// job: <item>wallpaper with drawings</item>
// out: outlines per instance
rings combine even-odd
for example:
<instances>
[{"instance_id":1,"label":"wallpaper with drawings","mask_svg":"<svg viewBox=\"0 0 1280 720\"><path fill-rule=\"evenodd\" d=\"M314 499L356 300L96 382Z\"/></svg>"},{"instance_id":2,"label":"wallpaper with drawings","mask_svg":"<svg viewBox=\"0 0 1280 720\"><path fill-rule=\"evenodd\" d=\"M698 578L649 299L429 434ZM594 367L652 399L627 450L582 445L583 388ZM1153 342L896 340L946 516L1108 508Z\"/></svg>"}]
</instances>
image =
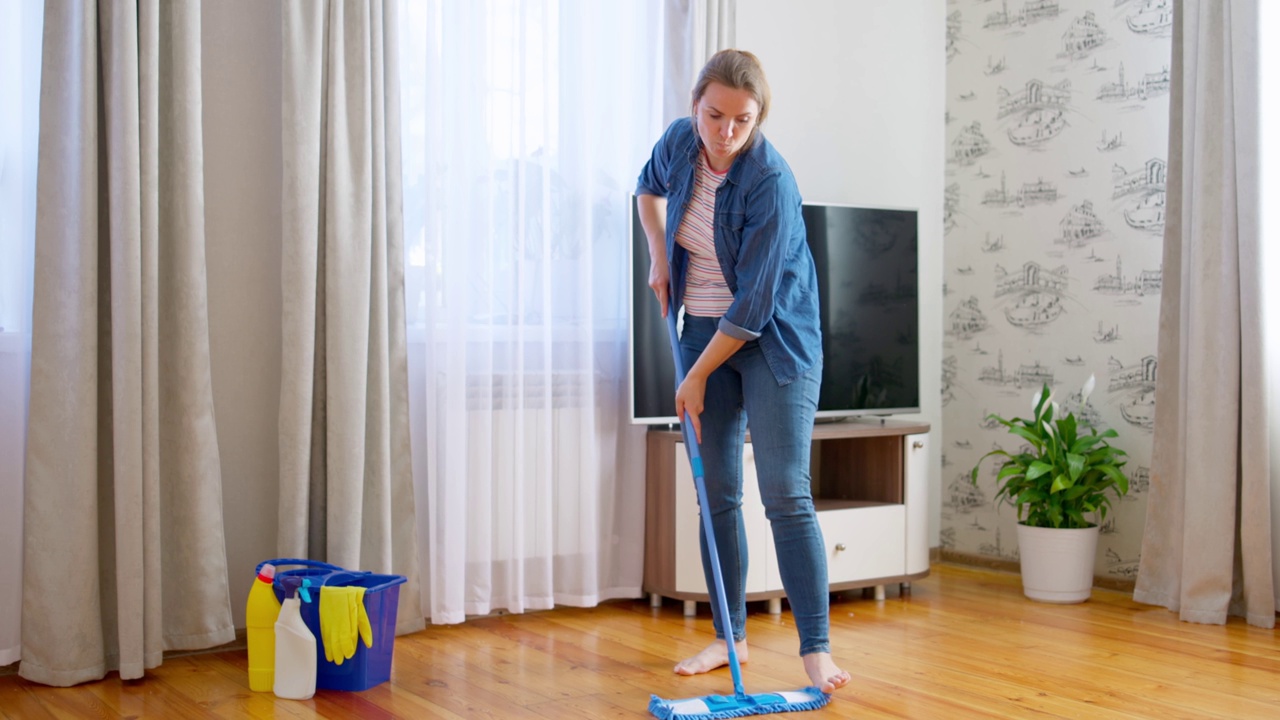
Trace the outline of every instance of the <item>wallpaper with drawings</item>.
<instances>
[{"instance_id":1,"label":"wallpaper with drawings","mask_svg":"<svg viewBox=\"0 0 1280 720\"><path fill-rule=\"evenodd\" d=\"M975 487L968 474L982 455L997 446L1014 451L1018 444L986 415L1027 416L1034 393L1047 382L1060 402L1100 428L1113 427L1120 435L1113 443L1129 453L1130 495L1112 506L1099 541L1096 574L1121 578L1136 577L1145 515L1151 452L1165 190L1172 0L949 0L947 30L947 174L944 211L945 233L942 546L948 550L1006 560L1018 558L1015 508L993 504L996 457L983 462ZM1097 387L1082 408L1080 388L1092 373Z\"/></svg>"}]
</instances>

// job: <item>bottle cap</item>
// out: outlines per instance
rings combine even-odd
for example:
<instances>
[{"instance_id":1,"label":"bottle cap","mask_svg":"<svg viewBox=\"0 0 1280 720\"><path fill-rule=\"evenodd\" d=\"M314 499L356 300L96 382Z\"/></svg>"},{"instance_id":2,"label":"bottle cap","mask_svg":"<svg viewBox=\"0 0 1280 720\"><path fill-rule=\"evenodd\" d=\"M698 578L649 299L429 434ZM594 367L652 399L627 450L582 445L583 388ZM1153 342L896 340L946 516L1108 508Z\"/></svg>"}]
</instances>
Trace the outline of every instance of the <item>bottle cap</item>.
<instances>
[{"instance_id":1,"label":"bottle cap","mask_svg":"<svg viewBox=\"0 0 1280 720\"><path fill-rule=\"evenodd\" d=\"M259 570L258 577L265 582L272 582L276 573L276 568L271 563L264 563Z\"/></svg>"},{"instance_id":2,"label":"bottle cap","mask_svg":"<svg viewBox=\"0 0 1280 720\"><path fill-rule=\"evenodd\" d=\"M280 582L286 598L299 597L304 603L311 603L311 598L308 589L311 585L310 579L297 576L286 575L280 578Z\"/></svg>"}]
</instances>

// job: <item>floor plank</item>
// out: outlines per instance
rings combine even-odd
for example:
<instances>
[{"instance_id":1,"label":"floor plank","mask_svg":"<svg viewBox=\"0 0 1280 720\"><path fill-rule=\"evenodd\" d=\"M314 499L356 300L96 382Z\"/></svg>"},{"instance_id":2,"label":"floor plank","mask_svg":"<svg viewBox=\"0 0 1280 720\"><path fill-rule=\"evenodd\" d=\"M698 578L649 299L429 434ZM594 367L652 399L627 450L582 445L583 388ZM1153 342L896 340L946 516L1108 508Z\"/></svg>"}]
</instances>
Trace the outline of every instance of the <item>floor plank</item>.
<instances>
[{"instance_id":1,"label":"floor plank","mask_svg":"<svg viewBox=\"0 0 1280 720\"><path fill-rule=\"evenodd\" d=\"M799 718L1095 718L1104 720L1280 717L1280 644L1274 631L1250 627L1236 618L1221 627L1184 623L1165 609L1138 604L1123 592L1096 589L1089 603L1053 606L1024 599L1017 574L940 563L906 595L892 591L882 602L849 592L832 598L833 655L855 678L828 706ZM733 691L727 670L690 678L673 675L673 662L704 647L713 638L708 608L700 604L697 618L683 617L681 604L672 600L657 610L640 600L609 603L599 607L479 618L457 626L434 626L397 640L391 681L363 692L320 691L311 701L289 701L249 691L243 650L171 658L140 681L121 682L117 676L71 688L47 688L12 675L0 676L0 718L444 718L448 719L645 718L650 694L672 699ZM770 615L754 603L748 622L750 657L742 669L747 692L795 689L808 684L796 655L798 642L790 614Z\"/></svg>"}]
</instances>

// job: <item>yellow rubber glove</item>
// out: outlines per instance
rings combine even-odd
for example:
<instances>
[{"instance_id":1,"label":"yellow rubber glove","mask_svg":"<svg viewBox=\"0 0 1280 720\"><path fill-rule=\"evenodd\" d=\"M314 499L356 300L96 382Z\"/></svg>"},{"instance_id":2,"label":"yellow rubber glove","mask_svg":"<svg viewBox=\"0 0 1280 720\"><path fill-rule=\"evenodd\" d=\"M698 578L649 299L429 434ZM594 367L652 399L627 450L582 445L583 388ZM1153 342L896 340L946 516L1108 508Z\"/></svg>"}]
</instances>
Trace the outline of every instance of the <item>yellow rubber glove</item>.
<instances>
[{"instance_id":1,"label":"yellow rubber glove","mask_svg":"<svg viewBox=\"0 0 1280 720\"><path fill-rule=\"evenodd\" d=\"M366 648L371 648L373 643L373 635L371 626L363 600L366 588L362 587L351 587L356 616L353 625L358 631L360 637L363 641Z\"/></svg>"},{"instance_id":2,"label":"yellow rubber glove","mask_svg":"<svg viewBox=\"0 0 1280 720\"><path fill-rule=\"evenodd\" d=\"M366 588L358 586L322 586L320 596L319 616L321 634L327 660L340 666L346 660L354 656L356 649L357 637L364 642L366 648L371 648L373 643L372 628L363 601Z\"/></svg>"},{"instance_id":3,"label":"yellow rubber glove","mask_svg":"<svg viewBox=\"0 0 1280 720\"><path fill-rule=\"evenodd\" d=\"M354 655L356 629L352 622L352 614L349 600L352 588L344 587L322 586L320 594L319 617L321 635L325 650L325 659L338 665Z\"/></svg>"}]
</instances>

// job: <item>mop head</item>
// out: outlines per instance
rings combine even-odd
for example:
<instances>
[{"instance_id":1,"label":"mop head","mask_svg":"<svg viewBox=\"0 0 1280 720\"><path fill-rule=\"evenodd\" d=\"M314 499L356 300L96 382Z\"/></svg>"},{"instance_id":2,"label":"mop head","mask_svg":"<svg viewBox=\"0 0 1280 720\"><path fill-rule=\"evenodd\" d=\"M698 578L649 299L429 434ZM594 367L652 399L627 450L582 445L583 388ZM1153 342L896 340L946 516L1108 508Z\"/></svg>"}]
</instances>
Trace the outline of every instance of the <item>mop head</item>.
<instances>
[{"instance_id":1,"label":"mop head","mask_svg":"<svg viewBox=\"0 0 1280 720\"><path fill-rule=\"evenodd\" d=\"M715 695L668 701L652 695L648 709L658 720L714 720L786 712L814 710L821 708L830 702L831 696L813 686L795 691L771 693L747 694L732 696Z\"/></svg>"}]
</instances>

